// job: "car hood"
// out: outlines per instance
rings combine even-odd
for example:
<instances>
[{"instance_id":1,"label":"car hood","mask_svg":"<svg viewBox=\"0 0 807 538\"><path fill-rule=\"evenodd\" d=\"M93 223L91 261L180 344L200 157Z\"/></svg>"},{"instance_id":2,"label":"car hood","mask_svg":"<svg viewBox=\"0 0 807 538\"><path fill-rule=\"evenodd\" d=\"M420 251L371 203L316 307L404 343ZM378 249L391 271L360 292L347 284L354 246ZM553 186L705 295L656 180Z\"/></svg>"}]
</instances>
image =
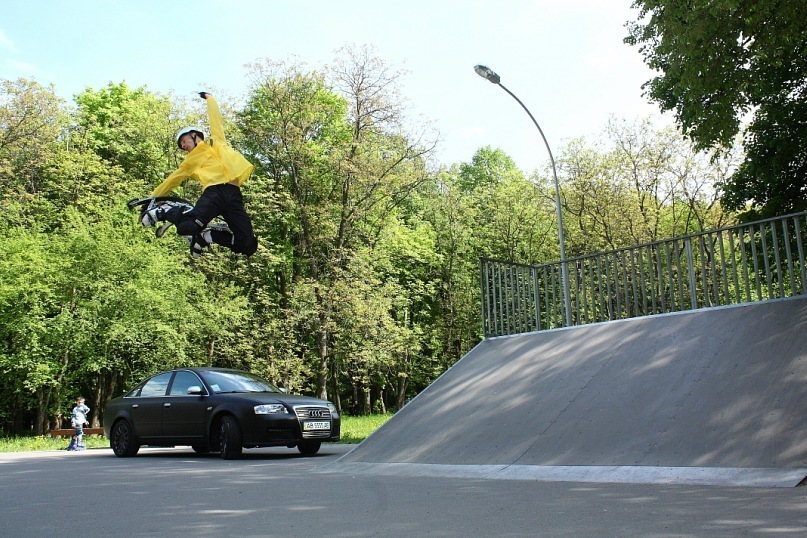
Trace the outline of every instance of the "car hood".
<instances>
[{"instance_id":1,"label":"car hood","mask_svg":"<svg viewBox=\"0 0 807 538\"><path fill-rule=\"evenodd\" d=\"M328 402L318 398L306 396L282 393L272 393L264 392L262 393L233 393L219 394L222 396L230 396L255 402L256 404L269 403L283 403L291 405L314 405L327 406Z\"/></svg>"}]
</instances>

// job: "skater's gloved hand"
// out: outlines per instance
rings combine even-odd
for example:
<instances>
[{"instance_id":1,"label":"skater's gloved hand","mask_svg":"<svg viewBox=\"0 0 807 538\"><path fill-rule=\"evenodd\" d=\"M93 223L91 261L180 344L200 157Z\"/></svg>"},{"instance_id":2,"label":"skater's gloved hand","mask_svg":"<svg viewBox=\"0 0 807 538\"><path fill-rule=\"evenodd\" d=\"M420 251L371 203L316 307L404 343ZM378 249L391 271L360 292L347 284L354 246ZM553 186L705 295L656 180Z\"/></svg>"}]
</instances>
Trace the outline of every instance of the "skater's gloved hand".
<instances>
[{"instance_id":1,"label":"skater's gloved hand","mask_svg":"<svg viewBox=\"0 0 807 538\"><path fill-rule=\"evenodd\" d=\"M199 96L204 99L207 99L208 97L212 97L212 93L211 95L210 93L205 91L200 91L202 92L198 92Z\"/></svg>"}]
</instances>

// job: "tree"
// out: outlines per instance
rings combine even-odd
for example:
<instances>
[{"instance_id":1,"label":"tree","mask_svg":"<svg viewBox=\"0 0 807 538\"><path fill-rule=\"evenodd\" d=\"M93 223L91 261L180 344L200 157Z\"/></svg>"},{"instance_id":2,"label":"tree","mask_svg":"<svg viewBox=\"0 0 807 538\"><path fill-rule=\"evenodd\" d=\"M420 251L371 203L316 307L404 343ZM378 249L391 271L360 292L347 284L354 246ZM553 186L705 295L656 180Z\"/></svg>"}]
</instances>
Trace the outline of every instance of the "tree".
<instances>
[{"instance_id":1,"label":"tree","mask_svg":"<svg viewBox=\"0 0 807 538\"><path fill-rule=\"evenodd\" d=\"M630 246L693 233L730 224L731 218L719 204L720 186L737 165L730 152L713 155L695 151L694 146L673 128L657 129L646 121L632 123L611 119L605 131L606 139L592 146L583 139L573 140L561 149L557 162L559 173L565 178L564 207L568 216L567 225L570 229L570 250L580 255Z\"/></svg>"},{"instance_id":2,"label":"tree","mask_svg":"<svg viewBox=\"0 0 807 538\"><path fill-rule=\"evenodd\" d=\"M474 226L479 248L475 253L474 262L481 256L523 263L539 263L558 256L555 249L557 229L554 218L554 195L548 195L547 182L537 176L530 180L516 166L512 158L500 149L484 147L476 151L470 163L462 163L459 167L459 174L455 179L457 186L465 193L473 207Z\"/></svg>"},{"instance_id":3,"label":"tree","mask_svg":"<svg viewBox=\"0 0 807 538\"><path fill-rule=\"evenodd\" d=\"M31 80L21 79L14 81L0 79L0 185L3 193L0 211L6 218L13 207L26 206L42 188L42 169L53 151L60 133L66 122L65 115L61 108L62 102L55 94L53 88L46 88ZM19 218L24 215L18 212Z\"/></svg>"},{"instance_id":4,"label":"tree","mask_svg":"<svg viewBox=\"0 0 807 538\"><path fill-rule=\"evenodd\" d=\"M459 168L458 186L465 192L469 193L479 187L498 184L507 177L518 176L523 178L523 173L517 169L514 160L501 149L486 146L477 150L473 155L470 163L460 163Z\"/></svg>"},{"instance_id":5,"label":"tree","mask_svg":"<svg viewBox=\"0 0 807 538\"><path fill-rule=\"evenodd\" d=\"M807 21L803 0L783 0L764 2L749 0L635 0L633 7L639 9L639 22L628 23L629 35L625 40L628 44L638 45L647 65L661 73L643 85L651 100L658 103L662 111L673 111L684 132L694 141L698 150L715 147L730 147L745 118L750 118L744 141L746 152L745 162L726 184L724 202L731 210L751 209L745 218L778 214L807 208L807 89Z\"/></svg>"},{"instance_id":6,"label":"tree","mask_svg":"<svg viewBox=\"0 0 807 538\"><path fill-rule=\"evenodd\" d=\"M760 107L754 122L745 133L745 149L747 157L736 172L725 185L726 192L723 200L726 207L735 210L745 209L748 202L752 203L743 216L743 220L750 221L807 209L807 97L803 96L801 101L789 101L778 106Z\"/></svg>"},{"instance_id":7,"label":"tree","mask_svg":"<svg viewBox=\"0 0 807 538\"><path fill-rule=\"evenodd\" d=\"M121 169L129 182L141 180L141 188L155 185L163 179L163 174L176 160L177 149L174 137L179 124L176 118L180 113L169 98L149 92L145 87L131 89L125 83L111 84L100 90L87 89L75 98L78 106L76 130L70 134L74 143L93 151L99 158Z\"/></svg>"},{"instance_id":8,"label":"tree","mask_svg":"<svg viewBox=\"0 0 807 538\"><path fill-rule=\"evenodd\" d=\"M460 185L464 181L459 172L464 166L460 164L438 174L434 181L423 186L416 196L420 216L433 228L435 250L439 257L434 279L438 282L436 310L431 322L431 330L440 347L437 357L441 370L445 370L481 340L481 326L479 322L479 258L484 251L477 233L478 212L476 204ZM430 372L426 372L426 379L432 379Z\"/></svg>"},{"instance_id":9,"label":"tree","mask_svg":"<svg viewBox=\"0 0 807 538\"><path fill-rule=\"evenodd\" d=\"M332 328L335 302L340 285L349 275L349 260L356 249L378 237L388 217L427 176L424 160L434 144L406 132L401 122L400 102L395 96L398 73L391 72L368 50L346 49L328 70L328 77L307 71L301 66L289 66L268 62L253 66L254 89L241 118L247 141L246 150L257 161L260 172L273 178L274 200L282 204L283 218L267 218L275 227L274 239L287 245L288 265L279 268L280 305L288 304L292 285L309 285L316 303L314 324L316 388L319 397L326 397L331 361Z\"/></svg>"}]
</instances>

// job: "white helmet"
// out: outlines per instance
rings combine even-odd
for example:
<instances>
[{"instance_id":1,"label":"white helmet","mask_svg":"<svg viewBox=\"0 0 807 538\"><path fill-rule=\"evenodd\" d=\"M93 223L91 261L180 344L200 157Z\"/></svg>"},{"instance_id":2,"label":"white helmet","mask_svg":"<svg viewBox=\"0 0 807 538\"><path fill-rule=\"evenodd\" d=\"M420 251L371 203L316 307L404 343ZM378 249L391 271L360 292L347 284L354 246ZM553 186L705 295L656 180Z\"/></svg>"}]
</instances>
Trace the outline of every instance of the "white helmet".
<instances>
[{"instance_id":1,"label":"white helmet","mask_svg":"<svg viewBox=\"0 0 807 538\"><path fill-rule=\"evenodd\" d=\"M184 128L179 131L176 138L177 144L179 146L180 139L186 134L191 133L196 133L203 141L205 138L205 133L199 128L194 126L190 126Z\"/></svg>"}]
</instances>

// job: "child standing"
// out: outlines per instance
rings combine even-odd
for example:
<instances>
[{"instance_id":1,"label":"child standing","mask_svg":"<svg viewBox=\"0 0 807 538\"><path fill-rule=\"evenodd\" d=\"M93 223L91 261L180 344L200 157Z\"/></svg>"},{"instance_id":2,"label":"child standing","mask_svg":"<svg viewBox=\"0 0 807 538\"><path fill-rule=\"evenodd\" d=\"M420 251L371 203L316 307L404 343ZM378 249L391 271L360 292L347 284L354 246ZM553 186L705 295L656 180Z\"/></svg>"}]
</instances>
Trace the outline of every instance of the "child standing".
<instances>
[{"instance_id":1,"label":"child standing","mask_svg":"<svg viewBox=\"0 0 807 538\"><path fill-rule=\"evenodd\" d=\"M71 426L75 428L75 433L67 450L84 450L85 446L82 441L83 435L83 428L85 424L88 425L87 414L91 411L89 407L85 405L85 399L81 396L76 399L76 405L73 409L71 415Z\"/></svg>"}]
</instances>

